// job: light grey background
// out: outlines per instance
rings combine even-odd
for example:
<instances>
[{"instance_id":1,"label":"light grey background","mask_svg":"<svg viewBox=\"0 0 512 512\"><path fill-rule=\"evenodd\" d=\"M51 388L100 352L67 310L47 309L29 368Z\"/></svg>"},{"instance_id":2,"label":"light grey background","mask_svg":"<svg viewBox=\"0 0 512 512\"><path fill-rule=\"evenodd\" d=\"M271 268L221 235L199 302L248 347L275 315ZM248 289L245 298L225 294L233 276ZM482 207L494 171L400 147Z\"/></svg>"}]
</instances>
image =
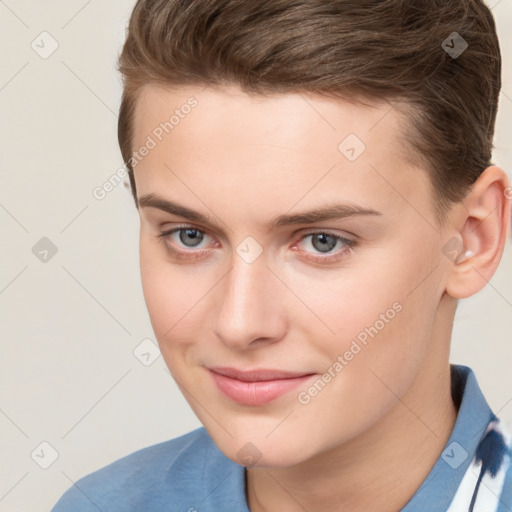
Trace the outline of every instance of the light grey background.
<instances>
[{"instance_id":1,"label":"light grey background","mask_svg":"<svg viewBox=\"0 0 512 512\"><path fill-rule=\"evenodd\" d=\"M134 450L172 438L200 426L166 369L161 356L146 367L133 353L144 339L154 340L141 289L138 264L138 217L129 191L121 183L102 200L94 199L93 190L108 180L123 164L117 143L117 114L122 89L114 66L124 38L124 29L133 5L132 1L68 0L64 1L0 0L0 174L0 227L2 238L0 274L0 512L47 512L62 493L80 477ZM511 425L512 421L511 321L512 317L512 250L510 240L502 264L492 281L480 294L461 303L455 322L452 361L472 367L492 408ZM497 127L495 162L512 172L512 33L512 0L492 0L504 58L504 82ZM48 237L59 251L44 264L31 250L42 237ZM46 30L58 44L57 50L45 60L31 47L32 41L39 52L51 50L51 38L39 35ZM54 449L59 456L46 470L41 467L51 463Z\"/></svg>"}]
</instances>

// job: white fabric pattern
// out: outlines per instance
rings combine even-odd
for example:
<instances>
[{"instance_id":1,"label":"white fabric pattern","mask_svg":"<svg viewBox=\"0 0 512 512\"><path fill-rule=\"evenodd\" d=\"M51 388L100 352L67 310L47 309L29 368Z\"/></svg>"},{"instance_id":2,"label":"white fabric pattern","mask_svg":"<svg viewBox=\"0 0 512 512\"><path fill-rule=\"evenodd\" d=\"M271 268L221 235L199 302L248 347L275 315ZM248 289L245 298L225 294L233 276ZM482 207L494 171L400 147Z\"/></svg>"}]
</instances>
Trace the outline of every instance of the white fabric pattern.
<instances>
[{"instance_id":1,"label":"white fabric pattern","mask_svg":"<svg viewBox=\"0 0 512 512\"><path fill-rule=\"evenodd\" d=\"M499 468L494 478L489 471L485 472L478 487L476 494L476 499L471 509L471 505L483 464L476 453L465 474L450 506L446 512L497 512L505 480L505 476L510 466L511 460L511 456L512 438L507 427L500 420L495 420L490 422L482 439L492 431L497 434L502 436L506 446L496 446L492 453L494 458L502 456L501 464L499 462ZM505 448L504 453L502 448Z\"/></svg>"}]
</instances>

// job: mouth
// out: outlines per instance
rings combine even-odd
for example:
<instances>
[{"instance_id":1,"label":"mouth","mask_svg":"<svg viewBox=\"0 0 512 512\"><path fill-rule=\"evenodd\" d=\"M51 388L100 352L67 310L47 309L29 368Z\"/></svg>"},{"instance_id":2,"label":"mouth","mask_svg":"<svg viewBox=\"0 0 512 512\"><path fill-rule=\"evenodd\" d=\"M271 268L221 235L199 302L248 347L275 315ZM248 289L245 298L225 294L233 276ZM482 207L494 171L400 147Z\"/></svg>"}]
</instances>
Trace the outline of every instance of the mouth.
<instances>
[{"instance_id":1,"label":"mouth","mask_svg":"<svg viewBox=\"0 0 512 512\"><path fill-rule=\"evenodd\" d=\"M213 367L208 369L213 380L219 390L228 398L240 404L256 406L268 403L290 392L316 375L315 373L293 372L269 369L263 369L247 371L243 371L231 368L221 367Z\"/></svg>"}]
</instances>

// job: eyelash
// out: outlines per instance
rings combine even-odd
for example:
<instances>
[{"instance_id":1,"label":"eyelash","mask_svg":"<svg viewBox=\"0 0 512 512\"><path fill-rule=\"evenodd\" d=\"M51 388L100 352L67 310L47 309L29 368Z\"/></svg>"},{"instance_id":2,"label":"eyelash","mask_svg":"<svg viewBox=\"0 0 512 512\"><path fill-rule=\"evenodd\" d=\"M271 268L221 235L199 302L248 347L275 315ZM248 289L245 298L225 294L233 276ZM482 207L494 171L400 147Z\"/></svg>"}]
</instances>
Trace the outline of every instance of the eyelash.
<instances>
[{"instance_id":1,"label":"eyelash","mask_svg":"<svg viewBox=\"0 0 512 512\"><path fill-rule=\"evenodd\" d=\"M352 251L357 244L355 240L344 238L329 231L317 230L303 234L299 241L301 242L306 238L312 235L324 234L330 236L338 242L342 242L346 246L334 254L330 254L326 256L304 256L304 259L311 262L324 264L336 262ZM190 225L184 225L162 232L157 235L159 239L163 242L166 249L169 253L178 259L183 260L194 260L203 257L205 250L199 251L192 250L190 251L181 251L170 245L168 241L171 235L177 232L188 230L192 230L207 235L207 232Z\"/></svg>"}]
</instances>

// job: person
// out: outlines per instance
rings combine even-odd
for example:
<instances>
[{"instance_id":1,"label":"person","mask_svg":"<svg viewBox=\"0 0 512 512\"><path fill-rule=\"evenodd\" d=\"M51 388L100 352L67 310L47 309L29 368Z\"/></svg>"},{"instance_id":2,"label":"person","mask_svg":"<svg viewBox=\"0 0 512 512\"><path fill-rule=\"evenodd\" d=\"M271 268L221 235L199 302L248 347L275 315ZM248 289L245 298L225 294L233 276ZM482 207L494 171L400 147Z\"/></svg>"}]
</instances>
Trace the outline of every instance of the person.
<instances>
[{"instance_id":1,"label":"person","mask_svg":"<svg viewBox=\"0 0 512 512\"><path fill-rule=\"evenodd\" d=\"M491 160L501 78L501 55L492 13L482 0L138 0L133 9L118 66L124 80L118 135L140 221L140 261L143 292L154 332L167 367L203 426L182 436L136 451L80 479L65 492L52 512L120 511L251 512L285 511L410 512L502 512L512 510L511 436L482 394L471 367L449 363L452 326L458 302L479 292L496 272L509 233L511 187L505 171Z\"/></svg>"}]
</instances>

